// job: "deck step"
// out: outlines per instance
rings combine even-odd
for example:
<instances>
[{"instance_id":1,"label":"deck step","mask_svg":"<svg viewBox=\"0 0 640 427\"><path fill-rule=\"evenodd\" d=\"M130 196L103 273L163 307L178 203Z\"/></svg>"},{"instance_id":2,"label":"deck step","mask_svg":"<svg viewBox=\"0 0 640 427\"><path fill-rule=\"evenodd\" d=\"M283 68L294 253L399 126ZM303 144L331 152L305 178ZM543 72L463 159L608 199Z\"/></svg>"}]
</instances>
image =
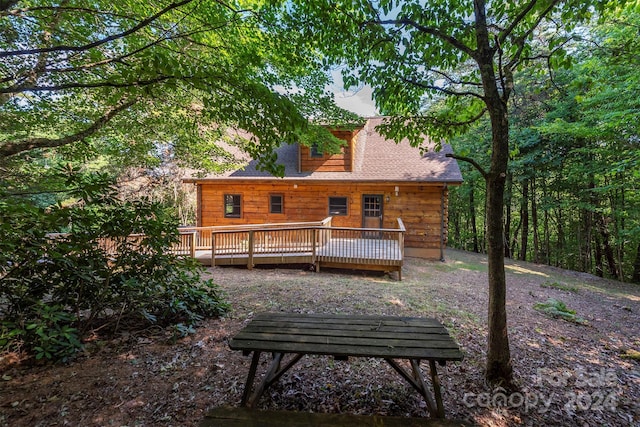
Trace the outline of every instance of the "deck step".
<instances>
[{"instance_id":1,"label":"deck step","mask_svg":"<svg viewBox=\"0 0 640 427\"><path fill-rule=\"evenodd\" d=\"M463 421L422 418L395 417L375 415L368 416L362 415L326 413L297 412L289 411L259 410L242 407L217 407L209 412L201 423L200 427L305 427L311 426L320 427L405 427L469 427L473 425Z\"/></svg>"}]
</instances>

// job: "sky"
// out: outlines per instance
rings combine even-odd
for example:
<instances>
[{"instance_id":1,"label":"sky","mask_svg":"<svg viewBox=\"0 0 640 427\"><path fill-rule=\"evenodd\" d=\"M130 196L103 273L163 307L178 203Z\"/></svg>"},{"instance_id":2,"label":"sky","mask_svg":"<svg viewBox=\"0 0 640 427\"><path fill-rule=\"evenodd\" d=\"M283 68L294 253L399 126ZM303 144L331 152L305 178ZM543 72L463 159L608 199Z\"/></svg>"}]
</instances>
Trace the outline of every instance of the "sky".
<instances>
[{"instance_id":1,"label":"sky","mask_svg":"<svg viewBox=\"0 0 640 427\"><path fill-rule=\"evenodd\" d=\"M340 68L336 68L330 73L334 83L329 88L334 94L335 103L340 107L365 117L373 117L379 115L372 97L372 88L366 85L359 88L351 88L348 91L344 89L342 77Z\"/></svg>"},{"instance_id":2,"label":"sky","mask_svg":"<svg viewBox=\"0 0 640 427\"><path fill-rule=\"evenodd\" d=\"M340 89L334 91L336 104L340 107L358 114L364 117L370 117L378 115L375 105L372 99L372 88L366 86L361 89L356 91L345 91Z\"/></svg>"}]
</instances>

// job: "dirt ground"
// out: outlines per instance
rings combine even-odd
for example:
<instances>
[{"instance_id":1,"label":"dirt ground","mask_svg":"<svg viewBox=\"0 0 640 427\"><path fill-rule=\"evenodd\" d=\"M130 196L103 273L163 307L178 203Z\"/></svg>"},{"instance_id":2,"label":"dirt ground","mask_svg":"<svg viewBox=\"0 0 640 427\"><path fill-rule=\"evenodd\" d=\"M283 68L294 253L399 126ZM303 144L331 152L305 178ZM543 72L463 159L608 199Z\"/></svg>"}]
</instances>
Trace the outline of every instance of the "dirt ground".
<instances>
[{"instance_id":1,"label":"dirt ground","mask_svg":"<svg viewBox=\"0 0 640 427\"><path fill-rule=\"evenodd\" d=\"M277 311L376 314L437 317L448 329L466 355L463 362L450 363L440 371L446 417L462 419L481 426L640 426L640 286L603 280L589 275L521 262L507 262L509 331L513 364L519 390L490 389L483 379L486 344L487 277L485 256L449 250L447 262L406 259L402 283L384 274L334 271L311 272L302 268L255 269L215 268L209 273L224 289L234 309L224 318L205 321L195 334L173 344L168 342L166 332L153 328L137 333L123 333L111 340L96 338L87 344L85 353L69 365L37 365L22 363L6 355L0 358L0 426L193 426L201 422L207 410L219 405L238 406L251 359L229 349L227 342L258 311ZM426 417L425 403L388 365L379 360L355 359L345 362L326 357L306 357L266 392L257 407L268 409ZM561 300L584 321L575 322L547 316L533 306L550 298ZM267 360L263 359L258 374L264 372Z\"/></svg>"}]
</instances>

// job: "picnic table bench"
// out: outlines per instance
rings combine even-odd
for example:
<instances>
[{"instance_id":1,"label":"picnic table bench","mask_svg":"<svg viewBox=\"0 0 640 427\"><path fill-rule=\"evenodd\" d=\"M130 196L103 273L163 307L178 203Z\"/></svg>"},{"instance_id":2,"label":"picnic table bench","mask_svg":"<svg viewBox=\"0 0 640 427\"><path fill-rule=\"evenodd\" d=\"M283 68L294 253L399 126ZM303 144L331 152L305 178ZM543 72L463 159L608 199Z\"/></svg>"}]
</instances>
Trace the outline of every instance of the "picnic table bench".
<instances>
[{"instance_id":1,"label":"picnic table bench","mask_svg":"<svg viewBox=\"0 0 640 427\"><path fill-rule=\"evenodd\" d=\"M241 401L242 406L254 407L264 392L305 355L329 355L339 359L354 357L382 358L424 398L430 415L437 418L445 418L440 385L435 362L443 365L448 361L460 361L463 357L458 346L441 323L437 319L387 316L319 314L272 313L262 313L255 316L229 343L230 349L243 351L245 355L253 354ZM260 357L263 352L272 353L273 359L264 376L252 394L253 386ZM423 360L428 361L433 394L428 387L419 365ZM402 366L396 359L407 359L410 367Z\"/></svg>"}]
</instances>

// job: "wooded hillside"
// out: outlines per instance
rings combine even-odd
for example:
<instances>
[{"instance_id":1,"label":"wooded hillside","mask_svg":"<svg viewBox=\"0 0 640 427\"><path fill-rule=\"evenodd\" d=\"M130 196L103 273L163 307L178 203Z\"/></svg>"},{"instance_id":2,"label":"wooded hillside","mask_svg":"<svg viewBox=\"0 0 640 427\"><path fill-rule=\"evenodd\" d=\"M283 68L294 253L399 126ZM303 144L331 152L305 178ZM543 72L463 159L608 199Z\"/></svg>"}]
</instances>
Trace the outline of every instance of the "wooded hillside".
<instances>
[{"instance_id":1,"label":"wooded hillside","mask_svg":"<svg viewBox=\"0 0 640 427\"><path fill-rule=\"evenodd\" d=\"M562 68L552 74L553 80L540 84L540 77L546 70L529 64L515 83L516 97L511 109L511 158L506 187L505 218L505 256L577 270L627 281L640 282L640 143L637 118L640 111L640 77L636 71L640 45L637 38L640 15L631 13L625 19L593 28L590 38L574 44L573 68ZM460 164L467 183L451 192L450 227L450 246L480 252L486 251L485 229L484 180L470 164ZM456 139L453 145L458 153L471 153L481 162L487 163L480 149L490 137L488 123L481 122L465 135Z\"/></svg>"}]
</instances>

